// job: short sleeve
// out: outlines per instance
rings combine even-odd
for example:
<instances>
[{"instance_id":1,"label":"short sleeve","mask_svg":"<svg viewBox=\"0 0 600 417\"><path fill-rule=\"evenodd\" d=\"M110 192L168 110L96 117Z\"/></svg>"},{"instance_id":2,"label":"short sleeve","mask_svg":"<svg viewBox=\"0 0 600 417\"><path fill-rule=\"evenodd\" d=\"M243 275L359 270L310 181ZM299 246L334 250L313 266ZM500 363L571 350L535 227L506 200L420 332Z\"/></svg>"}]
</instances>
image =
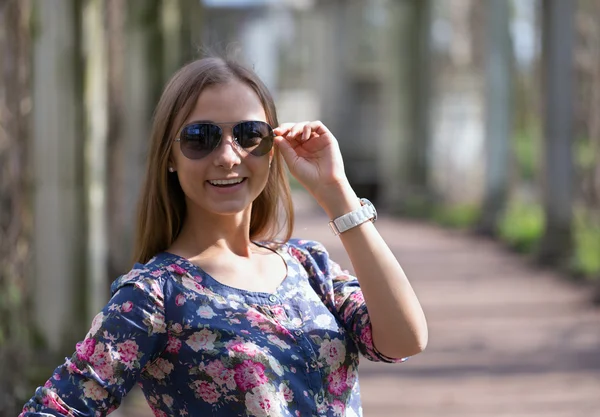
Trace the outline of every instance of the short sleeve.
<instances>
[{"instance_id":1,"label":"short sleeve","mask_svg":"<svg viewBox=\"0 0 600 417\"><path fill-rule=\"evenodd\" d=\"M75 415L96 416L105 416L118 407L122 399L137 381L139 375L145 366L157 358L165 347L167 342L162 281L143 270L135 268L126 275L122 276L114 282L111 288L112 297L100 313L96 315L84 340L77 344L74 354L55 370L52 376L44 385L36 390L35 394L24 406L20 417L41 416L71 416Z\"/></svg>"},{"instance_id":2,"label":"short sleeve","mask_svg":"<svg viewBox=\"0 0 600 417\"><path fill-rule=\"evenodd\" d=\"M363 356L372 361L395 363L404 361L408 358L390 358L378 351L373 343L371 323L364 297L357 278L341 268L339 264L332 260L323 245L317 242L298 240L292 248L295 257L299 259L308 273L311 284L331 312L337 317L351 337Z\"/></svg>"}]
</instances>

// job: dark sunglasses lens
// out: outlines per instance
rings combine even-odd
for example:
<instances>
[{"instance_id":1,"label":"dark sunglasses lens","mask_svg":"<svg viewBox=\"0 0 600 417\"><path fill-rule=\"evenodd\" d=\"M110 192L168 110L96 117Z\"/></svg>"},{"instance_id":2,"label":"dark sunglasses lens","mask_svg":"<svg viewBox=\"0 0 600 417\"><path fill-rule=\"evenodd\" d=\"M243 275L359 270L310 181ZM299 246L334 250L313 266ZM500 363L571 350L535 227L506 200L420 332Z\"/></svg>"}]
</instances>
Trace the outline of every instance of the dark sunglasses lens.
<instances>
[{"instance_id":1,"label":"dark sunglasses lens","mask_svg":"<svg viewBox=\"0 0 600 417\"><path fill-rule=\"evenodd\" d=\"M184 127L180 136L180 141L182 152L188 159L200 159L205 157L213 151L218 145L220 141L222 132L220 127L209 123L196 123Z\"/></svg>"},{"instance_id":2,"label":"dark sunglasses lens","mask_svg":"<svg viewBox=\"0 0 600 417\"><path fill-rule=\"evenodd\" d=\"M246 121L238 124L233 128L233 135L237 138L238 144L249 153L255 156L262 156L267 154L273 146L274 138L273 130L270 125L265 122L259 121Z\"/></svg>"}]
</instances>

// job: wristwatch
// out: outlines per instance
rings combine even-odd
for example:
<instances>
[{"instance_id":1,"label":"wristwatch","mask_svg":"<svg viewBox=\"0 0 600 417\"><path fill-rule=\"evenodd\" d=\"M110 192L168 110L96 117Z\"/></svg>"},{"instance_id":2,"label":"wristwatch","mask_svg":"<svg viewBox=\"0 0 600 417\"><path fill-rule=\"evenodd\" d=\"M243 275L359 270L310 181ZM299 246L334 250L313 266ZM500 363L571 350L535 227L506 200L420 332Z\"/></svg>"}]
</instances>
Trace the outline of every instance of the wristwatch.
<instances>
[{"instance_id":1,"label":"wristwatch","mask_svg":"<svg viewBox=\"0 0 600 417\"><path fill-rule=\"evenodd\" d=\"M367 221L375 222L377 218L377 213L373 204L368 200L364 198L360 198L361 207L353 211L343 215L329 222L329 225L331 229L336 236Z\"/></svg>"}]
</instances>

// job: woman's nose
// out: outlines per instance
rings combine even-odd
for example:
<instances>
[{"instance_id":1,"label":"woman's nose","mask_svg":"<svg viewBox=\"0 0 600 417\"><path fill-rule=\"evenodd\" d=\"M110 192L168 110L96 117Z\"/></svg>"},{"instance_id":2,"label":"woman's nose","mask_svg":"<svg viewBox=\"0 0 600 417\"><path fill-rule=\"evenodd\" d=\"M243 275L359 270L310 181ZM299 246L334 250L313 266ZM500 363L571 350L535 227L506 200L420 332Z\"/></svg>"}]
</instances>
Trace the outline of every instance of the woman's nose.
<instances>
[{"instance_id":1,"label":"woman's nose","mask_svg":"<svg viewBox=\"0 0 600 417\"><path fill-rule=\"evenodd\" d=\"M230 133L224 133L220 143L217 148L214 152L216 153L214 161L217 166L221 166L227 169L231 169L232 167L241 163L241 156L239 147L237 143L233 137Z\"/></svg>"}]
</instances>

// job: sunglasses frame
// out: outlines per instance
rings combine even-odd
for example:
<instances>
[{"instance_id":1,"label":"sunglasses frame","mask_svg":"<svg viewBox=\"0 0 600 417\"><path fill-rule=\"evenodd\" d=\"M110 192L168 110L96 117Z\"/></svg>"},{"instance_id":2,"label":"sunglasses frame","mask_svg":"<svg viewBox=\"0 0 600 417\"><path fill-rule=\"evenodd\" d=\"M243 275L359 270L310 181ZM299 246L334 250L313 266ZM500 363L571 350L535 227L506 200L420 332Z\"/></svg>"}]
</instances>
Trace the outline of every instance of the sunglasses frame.
<instances>
[{"instance_id":1,"label":"sunglasses frame","mask_svg":"<svg viewBox=\"0 0 600 417\"><path fill-rule=\"evenodd\" d=\"M237 148L238 148L247 154L259 157L268 154L271 150L274 144L273 140L268 151L264 154L260 155L256 155L248 151L239 143L238 139L233 134L235 127L241 124L249 122L260 123L269 127L272 138L275 136L273 132L274 128L267 122L259 120L240 120L242 121L230 122L222 122L218 123L210 121L197 121L186 124L180 129L178 137L173 140L176 142L180 142L180 150L185 157L191 160L199 160L205 158L220 146L223 135L223 126L232 126L232 130L233 142L235 143ZM205 155L199 158L191 158L186 155L181 144L182 142L180 137L182 133L187 127L200 124L216 126L221 129L221 134L217 143L216 146ZM261 141L265 138L263 137Z\"/></svg>"}]
</instances>

